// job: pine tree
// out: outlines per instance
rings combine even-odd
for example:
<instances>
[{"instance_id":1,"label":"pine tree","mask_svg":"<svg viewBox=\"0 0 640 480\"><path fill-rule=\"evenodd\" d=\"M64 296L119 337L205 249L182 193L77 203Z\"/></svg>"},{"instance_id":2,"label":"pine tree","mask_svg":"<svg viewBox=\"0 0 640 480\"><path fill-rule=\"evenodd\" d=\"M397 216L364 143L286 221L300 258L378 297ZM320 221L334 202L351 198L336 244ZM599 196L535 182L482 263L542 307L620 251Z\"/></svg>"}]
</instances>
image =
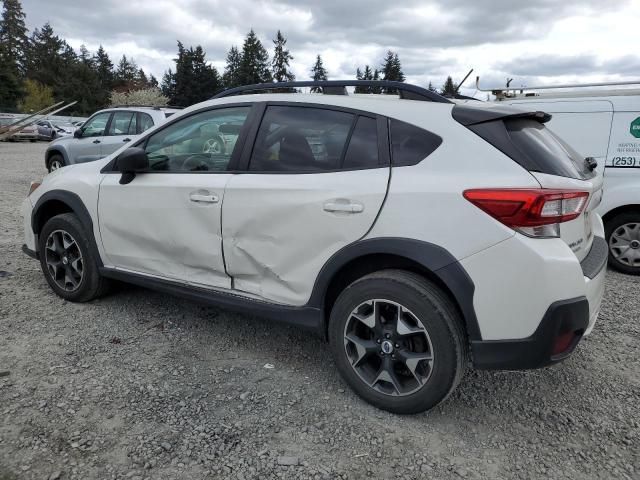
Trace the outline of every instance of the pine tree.
<instances>
[{"instance_id":1,"label":"pine tree","mask_svg":"<svg viewBox=\"0 0 640 480\"><path fill-rule=\"evenodd\" d=\"M4 62L5 68L11 69L12 74L18 78L24 76L26 69L26 54L28 47L27 29L25 25L25 15L19 0L3 0L3 7L2 16L0 20L0 43L3 47Z\"/></svg>"},{"instance_id":2,"label":"pine tree","mask_svg":"<svg viewBox=\"0 0 640 480\"><path fill-rule=\"evenodd\" d=\"M272 78L269 68L269 57L266 50L252 29L251 29L244 42L242 52L242 58L239 73L239 81L241 85L246 85L270 82Z\"/></svg>"},{"instance_id":3,"label":"pine tree","mask_svg":"<svg viewBox=\"0 0 640 480\"><path fill-rule=\"evenodd\" d=\"M111 91L114 73L113 70L113 65L107 53L101 44L96 54L93 58L93 62L98 76L101 88L107 92Z\"/></svg>"},{"instance_id":4,"label":"pine tree","mask_svg":"<svg viewBox=\"0 0 640 480\"><path fill-rule=\"evenodd\" d=\"M367 89L365 87L357 86L356 85L354 92L355 94L367 93ZM362 70L358 67L357 66L356 73L356 80L360 81L364 80Z\"/></svg>"},{"instance_id":5,"label":"pine tree","mask_svg":"<svg viewBox=\"0 0 640 480\"><path fill-rule=\"evenodd\" d=\"M13 111L17 108L17 104L23 93L20 82L15 71L15 65L9 62L5 53L4 52L4 45L0 42L0 109L5 110Z\"/></svg>"},{"instance_id":6,"label":"pine tree","mask_svg":"<svg viewBox=\"0 0 640 480\"><path fill-rule=\"evenodd\" d=\"M390 50L389 50L386 55L381 67L382 79L386 81L390 81L405 82L405 76L402 69L398 54ZM384 93L397 93L397 89L384 89Z\"/></svg>"},{"instance_id":7,"label":"pine tree","mask_svg":"<svg viewBox=\"0 0 640 480\"><path fill-rule=\"evenodd\" d=\"M84 44L83 43L80 47L78 57L81 62L86 65L92 68L93 68L93 59L88 50Z\"/></svg>"},{"instance_id":8,"label":"pine tree","mask_svg":"<svg viewBox=\"0 0 640 480\"><path fill-rule=\"evenodd\" d=\"M133 59L129 60L124 53L119 62L114 74L113 89L117 91L123 91L134 90L136 87L136 83L138 71L138 67Z\"/></svg>"},{"instance_id":9,"label":"pine tree","mask_svg":"<svg viewBox=\"0 0 640 480\"><path fill-rule=\"evenodd\" d=\"M311 70L311 74L312 74L311 78L315 81L325 81L328 79L328 75L327 71L324 66L320 55L318 54L316 58L316 61L314 65Z\"/></svg>"},{"instance_id":10,"label":"pine tree","mask_svg":"<svg viewBox=\"0 0 640 480\"><path fill-rule=\"evenodd\" d=\"M453 81L451 76L448 76L446 80L441 89L441 94L447 96L454 96L458 94L458 88L459 88Z\"/></svg>"},{"instance_id":11,"label":"pine tree","mask_svg":"<svg viewBox=\"0 0 640 480\"><path fill-rule=\"evenodd\" d=\"M149 79L148 83L151 88L159 88L159 83L156 77L152 74L151 74L149 78Z\"/></svg>"},{"instance_id":12,"label":"pine tree","mask_svg":"<svg viewBox=\"0 0 640 480\"><path fill-rule=\"evenodd\" d=\"M226 64L223 76L223 80L224 88L232 88L240 86L240 70L242 62L242 57L236 46L232 46L227 55L226 60Z\"/></svg>"},{"instance_id":13,"label":"pine tree","mask_svg":"<svg viewBox=\"0 0 640 480\"><path fill-rule=\"evenodd\" d=\"M282 34L280 30L278 30L276 38L273 42L274 44L274 54L272 62L272 72L273 80L277 82L293 81L296 78L290 70L290 61L294 58L286 48L287 39Z\"/></svg>"},{"instance_id":14,"label":"pine tree","mask_svg":"<svg viewBox=\"0 0 640 480\"><path fill-rule=\"evenodd\" d=\"M54 87L64 75L64 63L62 59L62 52L66 43L55 34L50 24L46 22L41 29L35 29L30 37L26 65L26 77L36 81L42 84Z\"/></svg>"},{"instance_id":15,"label":"pine tree","mask_svg":"<svg viewBox=\"0 0 640 480\"><path fill-rule=\"evenodd\" d=\"M433 85L431 81L430 80L427 89L431 92L437 93L437 90Z\"/></svg>"},{"instance_id":16,"label":"pine tree","mask_svg":"<svg viewBox=\"0 0 640 480\"><path fill-rule=\"evenodd\" d=\"M164 73L161 85L161 91L164 96L170 99L170 103L174 104L173 99L175 98L176 90L176 86L175 75L170 68Z\"/></svg>"}]
</instances>

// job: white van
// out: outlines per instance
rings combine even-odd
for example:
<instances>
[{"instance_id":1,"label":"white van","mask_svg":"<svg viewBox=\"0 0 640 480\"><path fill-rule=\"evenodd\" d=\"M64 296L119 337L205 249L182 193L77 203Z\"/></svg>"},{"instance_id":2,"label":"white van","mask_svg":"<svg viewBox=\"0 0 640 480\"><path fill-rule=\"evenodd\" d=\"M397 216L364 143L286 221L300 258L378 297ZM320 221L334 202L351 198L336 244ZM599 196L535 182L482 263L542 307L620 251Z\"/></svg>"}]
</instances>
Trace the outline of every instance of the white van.
<instances>
[{"instance_id":1,"label":"white van","mask_svg":"<svg viewBox=\"0 0 640 480\"><path fill-rule=\"evenodd\" d=\"M491 90L497 101L510 105L526 107L527 111L540 110L551 114L552 118L546 125L585 157L594 157L598 163L597 170L604 170L604 195L598 211L603 218L609 250L609 264L618 270L629 274L640 275L640 89L620 88L631 84L640 85L640 82L620 82L613 84L568 85L550 87L520 89L516 91L500 90ZM561 92L543 92L548 88L563 89L568 87L572 90ZM585 89L585 87L609 87L605 90ZM529 91L542 89L543 93Z\"/></svg>"}]
</instances>

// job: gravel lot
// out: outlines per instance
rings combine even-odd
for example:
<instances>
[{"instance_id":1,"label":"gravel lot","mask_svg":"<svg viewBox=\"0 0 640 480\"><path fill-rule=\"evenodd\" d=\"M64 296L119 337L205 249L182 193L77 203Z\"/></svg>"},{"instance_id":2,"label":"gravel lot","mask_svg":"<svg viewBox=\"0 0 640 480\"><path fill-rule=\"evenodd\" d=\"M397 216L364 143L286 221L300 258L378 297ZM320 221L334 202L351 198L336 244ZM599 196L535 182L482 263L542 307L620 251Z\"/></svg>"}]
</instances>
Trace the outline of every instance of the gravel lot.
<instances>
[{"instance_id":1,"label":"gravel lot","mask_svg":"<svg viewBox=\"0 0 640 480\"><path fill-rule=\"evenodd\" d=\"M599 324L568 361L549 369L527 372L468 372L459 389L441 407L422 415L402 417L379 411L358 399L339 378L324 342L299 330L200 305L127 285L103 299L85 305L61 301L48 287L36 262L21 254L22 228L19 207L30 182L46 174L42 160L46 145L0 143L0 479L87 479L312 478L316 479L425 478L640 478L640 299L640 279L610 272Z\"/></svg>"}]
</instances>

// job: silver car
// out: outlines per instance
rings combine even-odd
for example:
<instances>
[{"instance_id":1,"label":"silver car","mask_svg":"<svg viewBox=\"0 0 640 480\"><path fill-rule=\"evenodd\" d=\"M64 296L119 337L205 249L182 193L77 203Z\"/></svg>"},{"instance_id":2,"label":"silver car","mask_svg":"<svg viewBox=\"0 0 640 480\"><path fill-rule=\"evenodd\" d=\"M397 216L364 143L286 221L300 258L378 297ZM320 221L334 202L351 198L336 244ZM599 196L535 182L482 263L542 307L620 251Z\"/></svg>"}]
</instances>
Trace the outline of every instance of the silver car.
<instances>
[{"instance_id":1,"label":"silver car","mask_svg":"<svg viewBox=\"0 0 640 480\"><path fill-rule=\"evenodd\" d=\"M104 157L114 152L124 144L136 139L138 135L152 127L162 123L171 115L177 111L175 108L161 107L114 107L97 112L92 116L70 137L58 138L51 142L45 153L45 164L49 172L67 165L94 161Z\"/></svg>"}]
</instances>

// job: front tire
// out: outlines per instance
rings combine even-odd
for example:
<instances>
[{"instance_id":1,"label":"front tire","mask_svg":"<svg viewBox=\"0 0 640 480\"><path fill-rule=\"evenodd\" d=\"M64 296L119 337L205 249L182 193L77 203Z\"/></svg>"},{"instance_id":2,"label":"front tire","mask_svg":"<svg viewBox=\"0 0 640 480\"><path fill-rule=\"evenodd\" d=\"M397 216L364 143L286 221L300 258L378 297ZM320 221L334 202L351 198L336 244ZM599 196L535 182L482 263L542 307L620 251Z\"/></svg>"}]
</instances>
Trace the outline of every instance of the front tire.
<instances>
[{"instance_id":1,"label":"front tire","mask_svg":"<svg viewBox=\"0 0 640 480\"><path fill-rule=\"evenodd\" d=\"M605 226L605 232L609 250L608 262L615 269L623 273L634 275L640 275L640 212L625 212L617 215L608 221Z\"/></svg>"},{"instance_id":2,"label":"front tire","mask_svg":"<svg viewBox=\"0 0 640 480\"><path fill-rule=\"evenodd\" d=\"M39 234L39 256L42 270L49 285L55 293L66 300L74 302L86 302L102 296L108 290L108 280L100 276L96 257L92 255L88 236L76 215L72 213L65 213L51 218L46 223Z\"/></svg>"},{"instance_id":3,"label":"front tire","mask_svg":"<svg viewBox=\"0 0 640 480\"><path fill-rule=\"evenodd\" d=\"M418 413L432 408L444 400L456 388L467 366L467 349L460 316L450 299L436 286L419 275L399 270L385 270L368 275L352 283L340 294L332 309L329 325L329 340L338 369L344 379L358 395L376 407L398 414Z\"/></svg>"},{"instance_id":4,"label":"front tire","mask_svg":"<svg viewBox=\"0 0 640 480\"><path fill-rule=\"evenodd\" d=\"M62 167L66 165L62 156L58 154L53 154L48 161L47 166L49 173Z\"/></svg>"}]
</instances>

